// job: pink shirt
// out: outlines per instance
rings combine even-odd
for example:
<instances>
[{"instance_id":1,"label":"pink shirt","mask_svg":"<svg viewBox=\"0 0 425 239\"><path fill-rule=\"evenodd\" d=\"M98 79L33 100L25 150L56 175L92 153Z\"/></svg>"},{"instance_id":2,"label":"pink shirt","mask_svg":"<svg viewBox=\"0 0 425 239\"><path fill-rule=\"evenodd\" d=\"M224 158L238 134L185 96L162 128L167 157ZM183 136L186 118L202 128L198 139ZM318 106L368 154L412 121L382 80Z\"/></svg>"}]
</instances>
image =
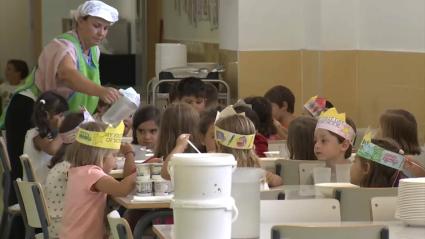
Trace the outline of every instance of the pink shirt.
<instances>
[{"instance_id":1,"label":"pink shirt","mask_svg":"<svg viewBox=\"0 0 425 239\"><path fill-rule=\"evenodd\" d=\"M75 65L77 65L77 53L73 43L67 40L63 39L56 39L56 38L51 41L44 47L42 52L38 59L38 68L35 74L35 83L40 91L43 92L50 90L54 90L66 99L68 98L73 91L63 82L57 77L57 73L58 67L61 62L66 55L69 55L72 59ZM76 35L72 30L70 33ZM96 55L99 57L99 54Z\"/></svg>"},{"instance_id":2,"label":"pink shirt","mask_svg":"<svg viewBox=\"0 0 425 239\"><path fill-rule=\"evenodd\" d=\"M94 165L86 165L88 166L74 167L69 169L68 174L68 180L65 198L65 203L62 223L62 228L60 234L60 239L85 239L100 239L105 238L106 233L104 223L104 216L106 204L106 194L102 192L93 191L94 184L102 177L106 176L110 177L99 167Z\"/></svg>"}]
</instances>

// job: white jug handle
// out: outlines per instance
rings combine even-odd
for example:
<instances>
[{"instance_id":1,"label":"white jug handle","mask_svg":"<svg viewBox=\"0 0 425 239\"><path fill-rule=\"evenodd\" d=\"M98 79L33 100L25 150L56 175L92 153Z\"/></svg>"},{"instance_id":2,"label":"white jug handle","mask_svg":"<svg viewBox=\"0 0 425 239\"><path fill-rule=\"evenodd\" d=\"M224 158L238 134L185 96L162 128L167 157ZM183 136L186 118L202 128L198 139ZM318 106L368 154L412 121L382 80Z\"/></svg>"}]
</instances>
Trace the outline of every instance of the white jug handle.
<instances>
[{"instance_id":1,"label":"white jug handle","mask_svg":"<svg viewBox=\"0 0 425 239\"><path fill-rule=\"evenodd\" d=\"M232 211L233 216L232 219L232 223L236 221L238 217L239 212L237 207L236 206L235 202L234 204L233 202Z\"/></svg>"}]
</instances>

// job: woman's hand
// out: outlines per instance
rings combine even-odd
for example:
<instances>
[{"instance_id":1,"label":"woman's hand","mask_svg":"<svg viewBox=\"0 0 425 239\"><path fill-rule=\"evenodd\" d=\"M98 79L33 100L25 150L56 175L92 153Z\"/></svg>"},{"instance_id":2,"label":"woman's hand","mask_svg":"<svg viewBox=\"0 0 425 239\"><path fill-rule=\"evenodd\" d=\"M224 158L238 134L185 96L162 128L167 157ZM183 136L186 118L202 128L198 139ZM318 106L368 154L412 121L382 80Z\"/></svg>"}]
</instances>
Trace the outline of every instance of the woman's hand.
<instances>
[{"instance_id":1,"label":"woman's hand","mask_svg":"<svg viewBox=\"0 0 425 239\"><path fill-rule=\"evenodd\" d=\"M118 100L121 96L121 95L118 90L111 87L102 87L102 90L99 96L101 100L108 104L111 104Z\"/></svg>"}]
</instances>

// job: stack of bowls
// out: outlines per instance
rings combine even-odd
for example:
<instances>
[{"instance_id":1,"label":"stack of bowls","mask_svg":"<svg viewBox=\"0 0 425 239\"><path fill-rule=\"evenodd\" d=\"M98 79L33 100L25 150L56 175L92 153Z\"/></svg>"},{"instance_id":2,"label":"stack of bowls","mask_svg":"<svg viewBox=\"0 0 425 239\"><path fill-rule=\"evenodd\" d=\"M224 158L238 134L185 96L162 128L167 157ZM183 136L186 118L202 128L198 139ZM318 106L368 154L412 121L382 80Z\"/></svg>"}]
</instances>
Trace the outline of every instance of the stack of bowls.
<instances>
[{"instance_id":1,"label":"stack of bowls","mask_svg":"<svg viewBox=\"0 0 425 239\"><path fill-rule=\"evenodd\" d=\"M407 225L421 226L425 226L425 177L421 178L415 178L401 179L399 183L398 194L398 206L397 210L399 218Z\"/></svg>"}]
</instances>

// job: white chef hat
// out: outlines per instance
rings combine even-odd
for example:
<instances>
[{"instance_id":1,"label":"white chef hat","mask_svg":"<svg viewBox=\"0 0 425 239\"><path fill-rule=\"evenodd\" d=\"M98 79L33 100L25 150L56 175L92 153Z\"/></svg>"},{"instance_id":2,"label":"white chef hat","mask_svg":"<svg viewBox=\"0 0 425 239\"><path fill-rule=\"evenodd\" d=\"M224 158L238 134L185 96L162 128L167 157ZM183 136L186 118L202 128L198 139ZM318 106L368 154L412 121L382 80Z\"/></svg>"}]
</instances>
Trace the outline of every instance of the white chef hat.
<instances>
[{"instance_id":1,"label":"white chef hat","mask_svg":"<svg viewBox=\"0 0 425 239\"><path fill-rule=\"evenodd\" d=\"M103 19L111 23L111 24L115 23L118 19L118 14L119 16L117 9L114 8L101 1L95 0L89 0L80 5L76 10L71 10L71 16L76 20L77 20L81 17L90 16L98 17Z\"/></svg>"}]
</instances>

